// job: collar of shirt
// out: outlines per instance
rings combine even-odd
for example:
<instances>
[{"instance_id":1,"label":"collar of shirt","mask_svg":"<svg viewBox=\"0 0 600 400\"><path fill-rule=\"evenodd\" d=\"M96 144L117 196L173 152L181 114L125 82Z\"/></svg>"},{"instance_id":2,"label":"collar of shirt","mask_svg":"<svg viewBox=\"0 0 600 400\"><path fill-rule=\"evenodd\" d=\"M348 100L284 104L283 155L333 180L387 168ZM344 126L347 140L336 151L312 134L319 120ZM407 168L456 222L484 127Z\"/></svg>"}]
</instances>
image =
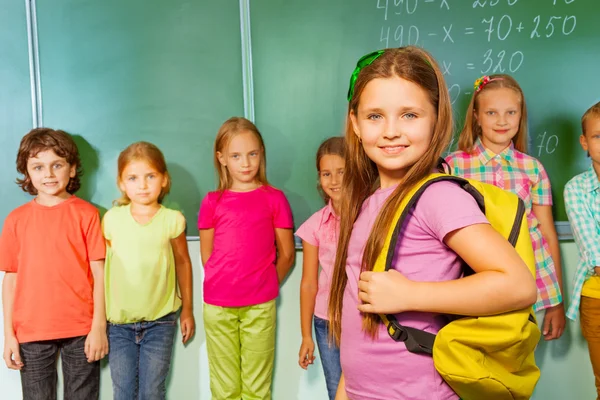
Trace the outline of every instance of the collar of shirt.
<instances>
[{"instance_id":1,"label":"collar of shirt","mask_svg":"<svg viewBox=\"0 0 600 400\"><path fill-rule=\"evenodd\" d=\"M332 200L330 199L328 203L324 212L323 217L322 223L324 223L328 222L330 218L339 219L339 216L337 216L333 207Z\"/></svg>"},{"instance_id":2,"label":"collar of shirt","mask_svg":"<svg viewBox=\"0 0 600 400\"><path fill-rule=\"evenodd\" d=\"M509 164L513 162L514 156L514 145L512 141L508 147L498 154L496 154L491 150L486 148L482 143L480 138L478 138L474 146L474 153L477 154L480 160L484 165L497 156L504 158Z\"/></svg>"},{"instance_id":3,"label":"collar of shirt","mask_svg":"<svg viewBox=\"0 0 600 400\"><path fill-rule=\"evenodd\" d=\"M598 190L600 187L600 181L596 172L592 164L589 168L585 173L583 182L582 183L583 189L587 192L592 192Z\"/></svg>"}]
</instances>

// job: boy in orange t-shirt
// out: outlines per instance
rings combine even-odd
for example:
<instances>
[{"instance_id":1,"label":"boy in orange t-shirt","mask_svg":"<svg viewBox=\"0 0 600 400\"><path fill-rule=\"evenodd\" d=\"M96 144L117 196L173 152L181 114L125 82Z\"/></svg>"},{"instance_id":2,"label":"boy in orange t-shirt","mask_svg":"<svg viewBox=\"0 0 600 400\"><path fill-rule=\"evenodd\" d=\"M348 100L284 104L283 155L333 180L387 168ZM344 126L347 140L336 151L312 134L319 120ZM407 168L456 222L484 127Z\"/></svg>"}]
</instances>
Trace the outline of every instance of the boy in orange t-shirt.
<instances>
[{"instance_id":1,"label":"boy in orange t-shirt","mask_svg":"<svg viewBox=\"0 0 600 400\"><path fill-rule=\"evenodd\" d=\"M108 352L104 296L104 268L105 248L98 212L95 207L73 195L80 187L81 165L77 145L66 132L44 128L36 128L23 137L17 156L17 170L24 178L16 180L23 190L36 197L31 201L15 209L6 217L0 238L0 271L5 271L2 287L4 323L4 360L8 368L20 371L23 399L28 400L56 399L57 374L56 370L57 352L61 353L64 382L64 397L72 399L99 399L99 362Z\"/></svg>"}]
</instances>

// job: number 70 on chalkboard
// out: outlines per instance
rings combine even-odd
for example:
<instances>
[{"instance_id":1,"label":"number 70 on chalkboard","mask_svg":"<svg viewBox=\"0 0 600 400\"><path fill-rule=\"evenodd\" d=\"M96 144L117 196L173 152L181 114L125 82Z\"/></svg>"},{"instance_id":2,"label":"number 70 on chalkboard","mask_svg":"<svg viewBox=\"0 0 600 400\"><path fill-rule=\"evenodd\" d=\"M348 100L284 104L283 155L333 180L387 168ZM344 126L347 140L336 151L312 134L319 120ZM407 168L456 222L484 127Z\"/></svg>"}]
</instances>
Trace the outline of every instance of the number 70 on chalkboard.
<instances>
[{"instance_id":1,"label":"number 70 on chalkboard","mask_svg":"<svg viewBox=\"0 0 600 400\"><path fill-rule=\"evenodd\" d=\"M542 156L542 154L553 154L556 150L559 143L559 139L557 135L550 135L545 131L542 133L537 135L537 145L533 146L537 149L537 157Z\"/></svg>"}]
</instances>

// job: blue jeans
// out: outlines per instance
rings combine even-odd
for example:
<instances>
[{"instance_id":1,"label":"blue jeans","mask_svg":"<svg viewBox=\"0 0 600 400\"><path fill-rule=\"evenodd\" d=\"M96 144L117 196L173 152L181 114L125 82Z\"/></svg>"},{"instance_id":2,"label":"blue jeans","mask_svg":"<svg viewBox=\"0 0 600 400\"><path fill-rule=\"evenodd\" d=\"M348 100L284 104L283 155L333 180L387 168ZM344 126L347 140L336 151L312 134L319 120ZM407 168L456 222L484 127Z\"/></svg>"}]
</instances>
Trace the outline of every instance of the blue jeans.
<instances>
[{"instance_id":1,"label":"blue jeans","mask_svg":"<svg viewBox=\"0 0 600 400\"><path fill-rule=\"evenodd\" d=\"M84 351L86 336L79 337L24 343L20 343L20 352L24 366L20 372L23 397L24 400L55 400L57 396L57 356L60 351L64 382L64 400L90 400L99 399L100 361L88 363ZM5 398L3 394L0 397Z\"/></svg>"},{"instance_id":2,"label":"blue jeans","mask_svg":"<svg viewBox=\"0 0 600 400\"><path fill-rule=\"evenodd\" d=\"M154 321L146 321L128 324L115 324L109 323L109 363L113 387L113 400L162 400L166 398L166 381L170 366L177 323L177 313L171 313Z\"/></svg>"},{"instance_id":3,"label":"blue jeans","mask_svg":"<svg viewBox=\"0 0 600 400\"><path fill-rule=\"evenodd\" d=\"M314 326L317 344L319 351L320 357L324 372L329 399L334 400L341 375L340 354L339 348L333 343L329 343L329 322L314 315Z\"/></svg>"}]
</instances>

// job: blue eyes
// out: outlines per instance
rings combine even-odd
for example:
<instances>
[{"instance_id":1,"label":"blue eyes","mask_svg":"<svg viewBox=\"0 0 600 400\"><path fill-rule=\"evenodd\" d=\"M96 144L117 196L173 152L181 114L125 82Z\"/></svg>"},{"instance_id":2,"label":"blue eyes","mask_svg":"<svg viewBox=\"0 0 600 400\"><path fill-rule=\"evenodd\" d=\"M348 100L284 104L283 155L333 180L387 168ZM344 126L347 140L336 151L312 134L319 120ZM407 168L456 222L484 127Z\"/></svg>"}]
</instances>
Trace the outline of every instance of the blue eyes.
<instances>
[{"instance_id":1,"label":"blue eyes","mask_svg":"<svg viewBox=\"0 0 600 400\"><path fill-rule=\"evenodd\" d=\"M417 115L414 113L407 113L402 115L402 118L410 120L417 118ZM380 114L371 114L367 116L367 119L372 120L378 120L383 118L384 117Z\"/></svg>"},{"instance_id":2,"label":"blue eyes","mask_svg":"<svg viewBox=\"0 0 600 400\"><path fill-rule=\"evenodd\" d=\"M497 113L494 111L486 111L485 114L489 115L493 115ZM511 110L513 111L508 111L508 114L511 115L516 115L517 113L517 111Z\"/></svg>"},{"instance_id":3,"label":"blue eyes","mask_svg":"<svg viewBox=\"0 0 600 400\"><path fill-rule=\"evenodd\" d=\"M257 152L253 152L249 154L250 157L254 157L258 156L259 153ZM241 156L238 154L235 154L231 155L231 158L237 159Z\"/></svg>"},{"instance_id":4,"label":"blue eyes","mask_svg":"<svg viewBox=\"0 0 600 400\"><path fill-rule=\"evenodd\" d=\"M325 172L320 175L323 177L328 177L332 175L330 172ZM344 173L344 171L343 170L338 172L338 175L343 175Z\"/></svg>"},{"instance_id":5,"label":"blue eyes","mask_svg":"<svg viewBox=\"0 0 600 400\"><path fill-rule=\"evenodd\" d=\"M54 169L59 169L63 167L63 164L57 163L59 164L53 164L52 167ZM33 167L33 170L37 171L41 171L43 167L44 166L37 165Z\"/></svg>"},{"instance_id":6,"label":"blue eyes","mask_svg":"<svg viewBox=\"0 0 600 400\"><path fill-rule=\"evenodd\" d=\"M127 180L132 182L136 180L137 178L137 176L129 176L127 179ZM156 175L152 174L147 176L148 179L151 180L156 178Z\"/></svg>"}]
</instances>

